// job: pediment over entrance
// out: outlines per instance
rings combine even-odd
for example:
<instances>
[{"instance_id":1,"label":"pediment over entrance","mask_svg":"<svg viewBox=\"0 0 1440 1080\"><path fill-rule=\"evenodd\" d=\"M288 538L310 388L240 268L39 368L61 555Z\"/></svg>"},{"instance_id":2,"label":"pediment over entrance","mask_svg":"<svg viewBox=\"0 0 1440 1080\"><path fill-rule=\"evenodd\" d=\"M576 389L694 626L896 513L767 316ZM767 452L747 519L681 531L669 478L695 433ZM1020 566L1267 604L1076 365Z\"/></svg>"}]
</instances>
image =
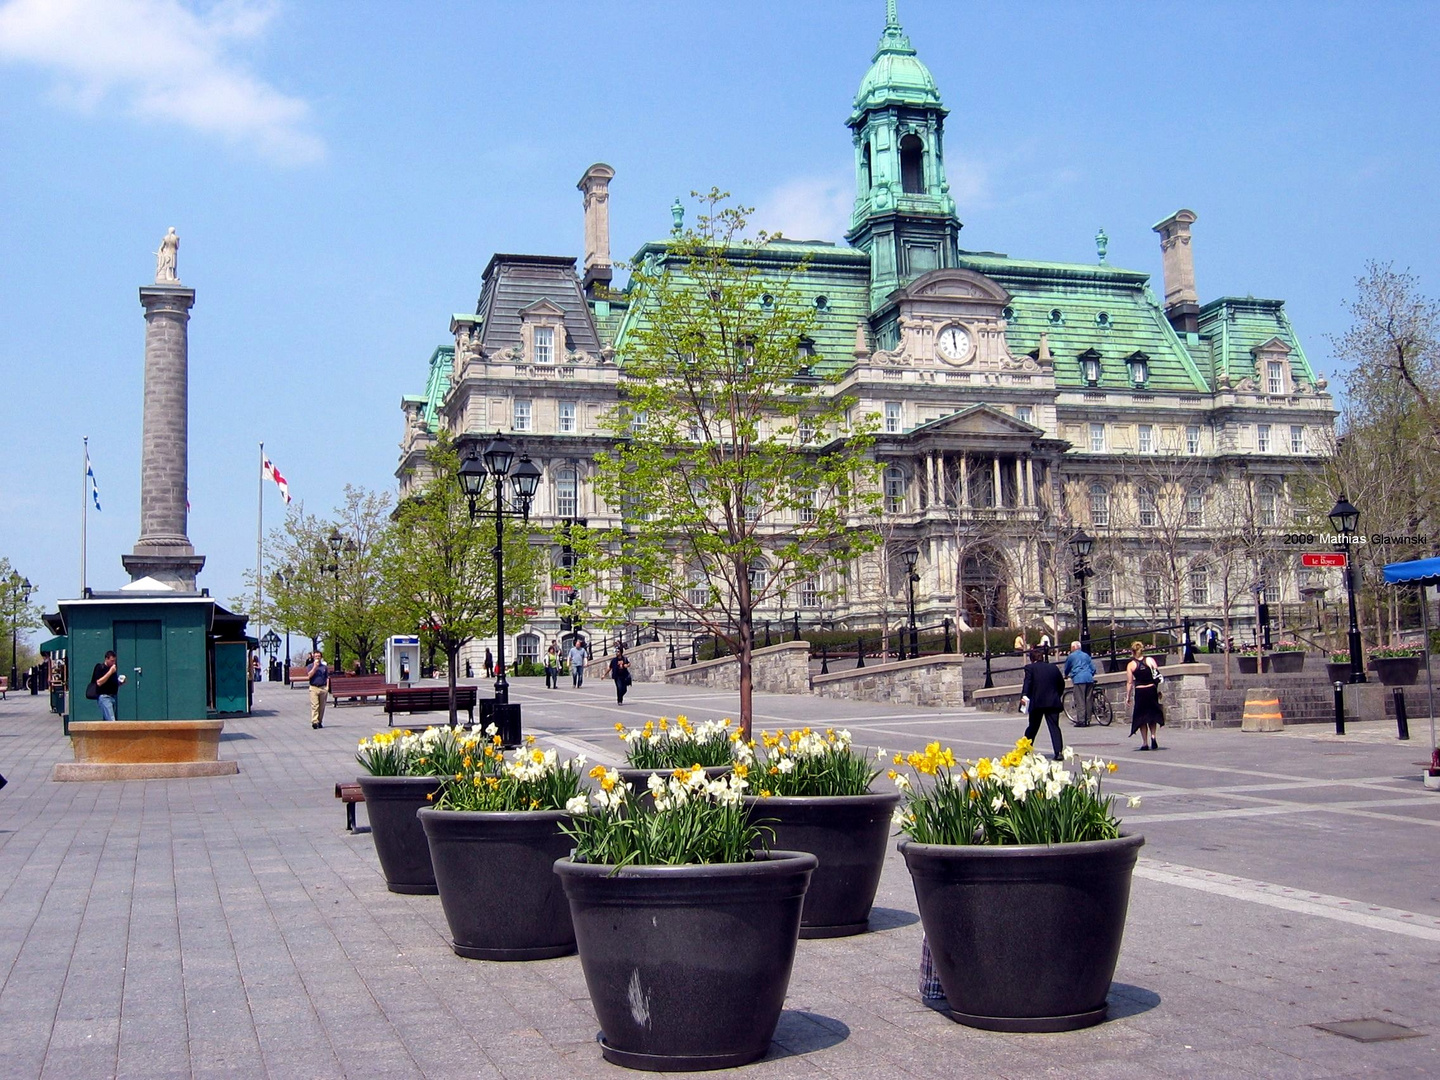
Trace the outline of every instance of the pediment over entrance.
<instances>
[{"instance_id":1,"label":"pediment over entrance","mask_svg":"<svg viewBox=\"0 0 1440 1080\"><path fill-rule=\"evenodd\" d=\"M928 437L1006 437L1028 441L1046 437L1043 429L1020 420L994 407L984 404L978 404L917 427L910 434L919 441Z\"/></svg>"}]
</instances>

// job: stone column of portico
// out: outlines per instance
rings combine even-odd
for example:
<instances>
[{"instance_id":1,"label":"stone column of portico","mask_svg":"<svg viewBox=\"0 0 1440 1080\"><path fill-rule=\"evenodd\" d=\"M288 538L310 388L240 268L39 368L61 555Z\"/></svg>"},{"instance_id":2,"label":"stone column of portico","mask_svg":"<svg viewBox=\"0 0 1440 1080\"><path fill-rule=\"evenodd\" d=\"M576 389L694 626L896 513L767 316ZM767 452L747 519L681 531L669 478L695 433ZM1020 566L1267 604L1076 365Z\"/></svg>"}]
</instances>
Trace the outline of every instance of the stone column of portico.
<instances>
[{"instance_id":1,"label":"stone column of portico","mask_svg":"<svg viewBox=\"0 0 1440 1080\"><path fill-rule=\"evenodd\" d=\"M1027 496L1026 501L1028 506L1033 507L1038 505L1035 488L1033 466L1033 460L1028 454L1025 459L1025 475Z\"/></svg>"},{"instance_id":2,"label":"stone column of portico","mask_svg":"<svg viewBox=\"0 0 1440 1080\"><path fill-rule=\"evenodd\" d=\"M1002 477L1000 461L1000 457L997 453L991 455L993 495L992 506L997 509L1003 508L1003 498Z\"/></svg>"},{"instance_id":3,"label":"stone column of portico","mask_svg":"<svg viewBox=\"0 0 1440 1080\"><path fill-rule=\"evenodd\" d=\"M131 554L121 558L133 581L148 576L181 591L195 591L195 578L206 560L196 555L187 535L188 461L188 317L195 298L195 290L176 283L141 286L139 293L146 320L144 396L143 400L140 517L140 536Z\"/></svg>"},{"instance_id":4,"label":"stone column of portico","mask_svg":"<svg viewBox=\"0 0 1440 1080\"><path fill-rule=\"evenodd\" d=\"M968 454L962 453L959 459L959 470L961 489L961 506L968 509L971 504L969 483L968 460Z\"/></svg>"}]
</instances>

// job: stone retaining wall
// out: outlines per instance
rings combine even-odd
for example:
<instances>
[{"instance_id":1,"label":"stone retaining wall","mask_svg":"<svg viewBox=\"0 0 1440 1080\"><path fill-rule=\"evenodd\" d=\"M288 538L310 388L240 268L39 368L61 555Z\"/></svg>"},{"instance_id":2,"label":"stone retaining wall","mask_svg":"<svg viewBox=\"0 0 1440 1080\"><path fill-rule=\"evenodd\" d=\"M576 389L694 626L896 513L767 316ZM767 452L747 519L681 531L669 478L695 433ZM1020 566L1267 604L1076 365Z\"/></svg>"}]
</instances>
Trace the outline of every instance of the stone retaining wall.
<instances>
[{"instance_id":1,"label":"stone retaining wall","mask_svg":"<svg viewBox=\"0 0 1440 1080\"><path fill-rule=\"evenodd\" d=\"M653 642L626 649L625 654L630 666L633 682L661 682L668 663L668 653L666 645L661 642ZM588 681L608 677L611 655L591 659L585 666L585 676Z\"/></svg>"},{"instance_id":2,"label":"stone retaining wall","mask_svg":"<svg viewBox=\"0 0 1440 1080\"><path fill-rule=\"evenodd\" d=\"M963 703L964 678L963 673L964 656L947 654L874 665L811 677L815 695L831 698L883 702L931 707L960 707Z\"/></svg>"},{"instance_id":3,"label":"stone retaining wall","mask_svg":"<svg viewBox=\"0 0 1440 1080\"><path fill-rule=\"evenodd\" d=\"M1189 664L1166 664L1164 670L1163 699L1167 723L1186 728L1207 728L1213 726L1210 687L1211 665L1203 663ZM973 691L974 704L977 708L995 711L1018 711L1021 683ZM1117 713L1123 712L1123 690L1127 676L1122 672L1097 675L1096 684L1105 688L1111 702L1117 709L1116 724L1127 719Z\"/></svg>"},{"instance_id":4,"label":"stone retaining wall","mask_svg":"<svg viewBox=\"0 0 1440 1080\"><path fill-rule=\"evenodd\" d=\"M804 694L810 692L809 659L809 643L796 641L752 651L752 682L754 690L760 692L790 694ZM738 660L732 656L662 670L660 681L673 685L701 686L720 689L739 689Z\"/></svg>"}]
</instances>

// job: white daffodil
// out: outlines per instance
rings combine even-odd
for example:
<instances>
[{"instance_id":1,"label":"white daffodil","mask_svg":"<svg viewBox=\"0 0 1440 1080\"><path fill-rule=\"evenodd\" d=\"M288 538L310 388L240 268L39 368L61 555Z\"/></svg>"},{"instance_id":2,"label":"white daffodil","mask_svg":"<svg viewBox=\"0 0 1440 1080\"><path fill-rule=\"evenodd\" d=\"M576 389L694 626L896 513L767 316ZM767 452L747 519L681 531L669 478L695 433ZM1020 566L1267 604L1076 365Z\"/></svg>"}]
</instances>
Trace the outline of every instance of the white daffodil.
<instances>
[{"instance_id":1,"label":"white daffodil","mask_svg":"<svg viewBox=\"0 0 1440 1080\"><path fill-rule=\"evenodd\" d=\"M582 754L578 754L574 760L574 763L578 771L584 771L584 768L588 761L587 755Z\"/></svg>"},{"instance_id":2,"label":"white daffodil","mask_svg":"<svg viewBox=\"0 0 1440 1080\"><path fill-rule=\"evenodd\" d=\"M1061 757L1064 761L1068 762L1074 759L1076 755L1074 749L1071 747L1065 747L1062 752Z\"/></svg>"},{"instance_id":3,"label":"white daffodil","mask_svg":"<svg viewBox=\"0 0 1440 1080\"><path fill-rule=\"evenodd\" d=\"M906 814L904 808L897 806L892 815L892 824L897 827L903 827L906 823Z\"/></svg>"},{"instance_id":4,"label":"white daffodil","mask_svg":"<svg viewBox=\"0 0 1440 1080\"><path fill-rule=\"evenodd\" d=\"M586 813L588 808L586 797L582 794L578 794L566 802L565 807L566 811L574 815L580 815Z\"/></svg>"},{"instance_id":5,"label":"white daffodil","mask_svg":"<svg viewBox=\"0 0 1440 1080\"><path fill-rule=\"evenodd\" d=\"M779 760L777 767L781 774L788 774L794 771L795 766L794 761L787 757Z\"/></svg>"},{"instance_id":6,"label":"white daffodil","mask_svg":"<svg viewBox=\"0 0 1440 1080\"><path fill-rule=\"evenodd\" d=\"M493 722L485 727L484 732L487 735L492 737L498 733L498 728Z\"/></svg>"},{"instance_id":7,"label":"white daffodil","mask_svg":"<svg viewBox=\"0 0 1440 1080\"><path fill-rule=\"evenodd\" d=\"M991 801L991 809L995 812L1002 810L1005 804L1002 796L996 795Z\"/></svg>"}]
</instances>

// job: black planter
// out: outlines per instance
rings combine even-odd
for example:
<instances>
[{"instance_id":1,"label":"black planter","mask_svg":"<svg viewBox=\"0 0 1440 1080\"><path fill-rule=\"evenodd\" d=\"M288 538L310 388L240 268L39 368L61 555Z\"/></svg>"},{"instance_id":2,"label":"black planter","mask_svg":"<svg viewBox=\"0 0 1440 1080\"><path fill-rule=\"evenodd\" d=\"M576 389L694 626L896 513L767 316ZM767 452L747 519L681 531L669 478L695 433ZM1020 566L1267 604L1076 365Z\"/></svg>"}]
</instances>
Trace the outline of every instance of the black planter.
<instances>
[{"instance_id":1,"label":"black planter","mask_svg":"<svg viewBox=\"0 0 1440 1080\"><path fill-rule=\"evenodd\" d=\"M741 1066L766 1054L783 1006L795 953L803 900L816 860L809 852L771 851L748 863L613 868L562 859L555 863L570 904L582 968L602 1033L602 1054L610 1063L651 1071L706 1070Z\"/></svg>"},{"instance_id":2,"label":"black planter","mask_svg":"<svg viewBox=\"0 0 1440 1080\"><path fill-rule=\"evenodd\" d=\"M848 796L744 798L751 809L752 819L773 831L773 840L767 837L768 846L782 850L811 852L820 863L813 874L805 898L799 937L804 938L838 937L861 933L868 928L868 918L880 878L894 809L899 800L899 792Z\"/></svg>"},{"instance_id":3,"label":"black planter","mask_svg":"<svg viewBox=\"0 0 1440 1080\"><path fill-rule=\"evenodd\" d=\"M1332 684L1336 682L1349 683L1351 672L1351 666L1348 660L1341 662L1326 661L1327 681Z\"/></svg>"},{"instance_id":4,"label":"black planter","mask_svg":"<svg viewBox=\"0 0 1440 1080\"><path fill-rule=\"evenodd\" d=\"M931 953L954 1019L971 1027L1010 1032L1049 1032L1079 1029L1102 1021L1124 930L1132 873L1143 836L1124 836L1114 840L1047 846L965 846L921 845L903 840L899 846L910 871Z\"/></svg>"},{"instance_id":5,"label":"black planter","mask_svg":"<svg viewBox=\"0 0 1440 1080\"><path fill-rule=\"evenodd\" d=\"M1377 676L1382 684L1389 686L1407 686L1416 684L1422 669L1422 657L1380 658L1371 658Z\"/></svg>"},{"instance_id":6,"label":"black planter","mask_svg":"<svg viewBox=\"0 0 1440 1080\"><path fill-rule=\"evenodd\" d=\"M436 777L367 776L356 777L365 798L366 810L382 871L389 891L408 894L435 894L437 890L428 844L422 827L416 815L418 809L431 805L427 795L437 795L444 781Z\"/></svg>"},{"instance_id":7,"label":"black planter","mask_svg":"<svg viewBox=\"0 0 1440 1080\"><path fill-rule=\"evenodd\" d=\"M1242 655L1236 657L1236 660L1239 673L1244 674L1257 674L1260 669L1260 664L1261 658L1257 656L1246 656Z\"/></svg>"},{"instance_id":8,"label":"black planter","mask_svg":"<svg viewBox=\"0 0 1440 1080\"><path fill-rule=\"evenodd\" d=\"M575 936L563 887L553 871L555 861L568 855L574 844L559 828L571 816L563 811L479 812L421 809L418 815L428 841L435 878L456 954L466 958L506 961L537 960L567 955L575 951Z\"/></svg>"},{"instance_id":9,"label":"black planter","mask_svg":"<svg viewBox=\"0 0 1440 1080\"><path fill-rule=\"evenodd\" d=\"M1303 670L1306 654L1303 652L1291 651L1273 652L1266 657L1268 671L1275 673L1297 673Z\"/></svg>"}]
</instances>

